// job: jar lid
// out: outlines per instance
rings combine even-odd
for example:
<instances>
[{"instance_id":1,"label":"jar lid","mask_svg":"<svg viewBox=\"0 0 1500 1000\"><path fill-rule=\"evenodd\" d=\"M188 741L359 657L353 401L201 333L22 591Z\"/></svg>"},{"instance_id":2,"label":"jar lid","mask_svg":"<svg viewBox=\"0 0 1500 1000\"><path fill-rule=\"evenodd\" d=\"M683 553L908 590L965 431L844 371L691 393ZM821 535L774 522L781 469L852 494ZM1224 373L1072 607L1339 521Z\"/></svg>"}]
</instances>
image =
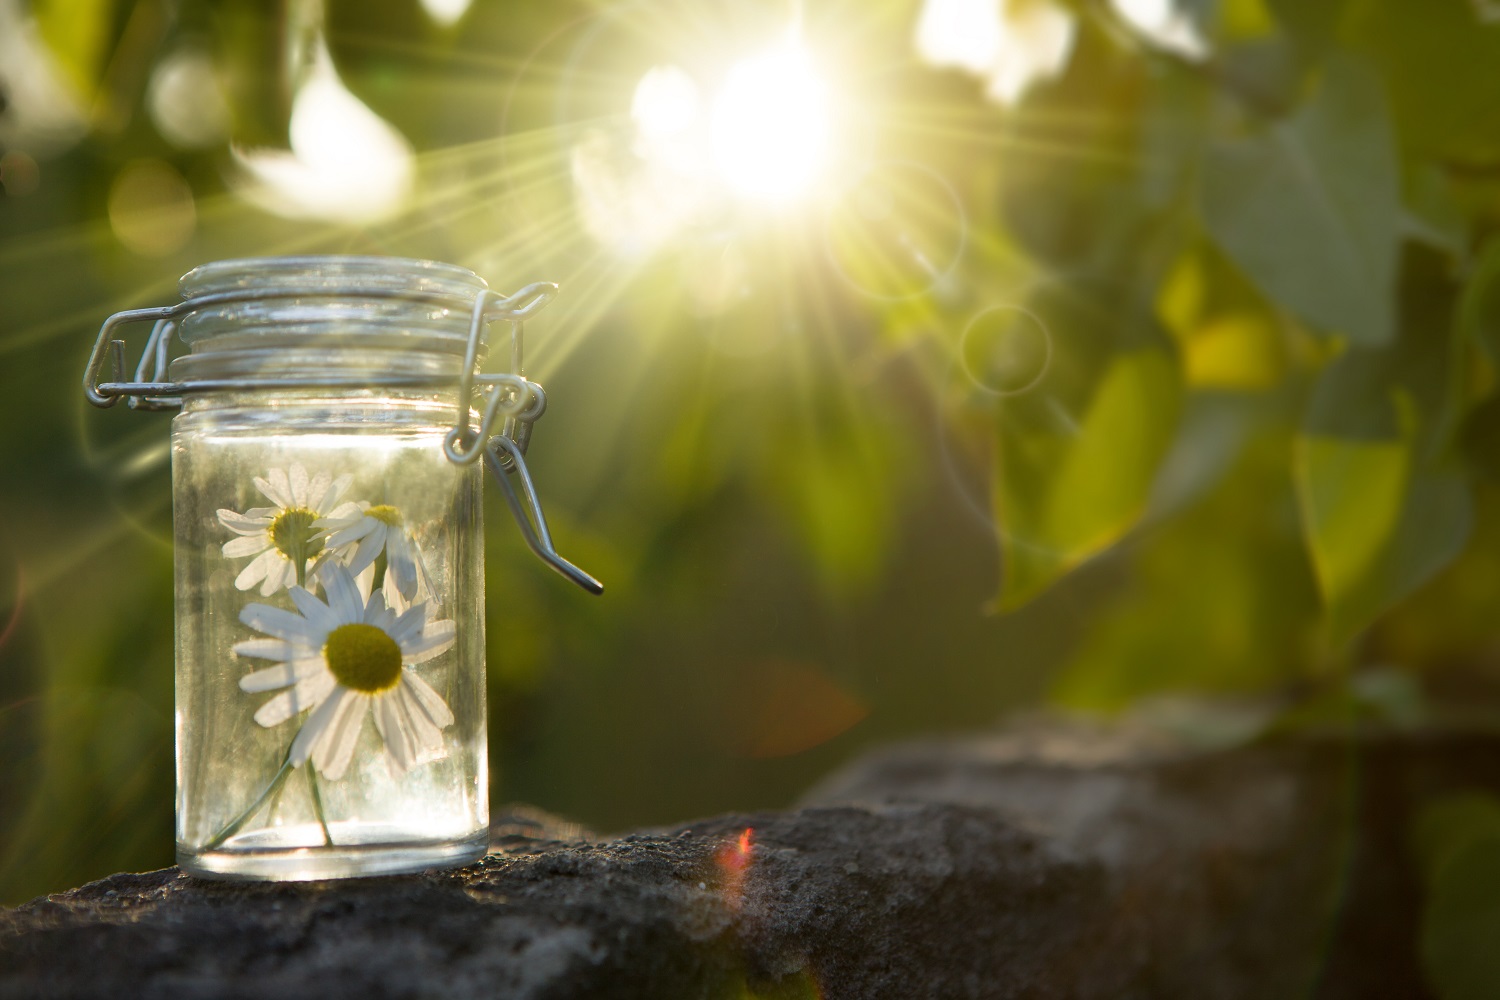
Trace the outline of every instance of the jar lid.
<instances>
[{"instance_id":1,"label":"jar lid","mask_svg":"<svg viewBox=\"0 0 1500 1000\"><path fill-rule=\"evenodd\" d=\"M491 290L483 279L465 268L439 262L392 257L335 255L236 259L211 263L189 271L179 282L183 300L173 305L124 311L111 316L102 326L86 371L85 390L90 401L103 407L127 397L134 408L174 408L187 393L333 386L455 386L463 400L475 382L488 324L501 320L511 325L510 378L513 396L522 387L520 323L544 307L557 292L554 283L536 282L507 297ZM124 341L111 338L118 327L154 322L133 381L125 381ZM175 336L191 351L172 361L170 343ZM114 377L103 378L107 360Z\"/></svg>"},{"instance_id":2,"label":"jar lid","mask_svg":"<svg viewBox=\"0 0 1500 1000\"><path fill-rule=\"evenodd\" d=\"M467 350L476 298L489 289L484 279L457 265L408 258L340 255L250 258L214 262L192 269L178 284L187 310L175 330L178 338L191 349L192 356L173 366L173 377L189 379L206 375L217 366L195 363L198 357L250 350L319 348L379 350L464 355ZM483 357L483 333L481 329L475 356Z\"/></svg>"}]
</instances>

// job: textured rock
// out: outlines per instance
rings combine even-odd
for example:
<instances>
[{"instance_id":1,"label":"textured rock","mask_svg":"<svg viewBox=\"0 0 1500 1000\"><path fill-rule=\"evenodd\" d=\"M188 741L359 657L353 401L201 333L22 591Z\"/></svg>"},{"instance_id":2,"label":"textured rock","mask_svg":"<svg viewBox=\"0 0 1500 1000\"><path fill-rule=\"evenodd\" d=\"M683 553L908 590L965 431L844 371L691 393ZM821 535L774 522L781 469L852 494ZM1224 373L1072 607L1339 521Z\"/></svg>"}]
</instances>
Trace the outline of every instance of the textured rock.
<instances>
[{"instance_id":1,"label":"textured rock","mask_svg":"<svg viewBox=\"0 0 1500 1000\"><path fill-rule=\"evenodd\" d=\"M496 822L492 856L472 867L444 873L313 884L213 883L167 871L113 877L0 914L0 997L267 997L746 998L1173 997L1424 997L1414 949L1418 890L1404 839L1413 809L1433 794L1500 782L1500 742L1488 738L1301 740L1216 752L1189 751L1140 733L1072 729L1052 724L985 738L891 748L832 776L796 811L715 818L686 827L597 842L578 827L519 811Z\"/></svg>"},{"instance_id":2,"label":"textured rock","mask_svg":"<svg viewBox=\"0 0 1500 1000\"><path fill-rule=\"evenodd\" d=\"M1409 838L1415 814L1438 796L1472 790L1500 793L1500 739L1483 733L1364 734L1355 739L1309 736L1276 740L1215 752L1190 749L1145 730L1072 728L1052 720L979 739L917 743L877 752L832 776L805 798L806 803L921 801L984 806L1099 867L1106 877L1107 932L1100 943L1137 967L1131 986L1145 996L1211 998L1301 997L1418 999L1429 996L1416 951L1422 892Z\"/></svg>"},{"instance_id":3,"label":"textured rock","mask_svg":"<svg viewBox=\"0 0 1500 1000\"><path fill-rule=\"evenodd\" d=\"M986 812L958 806L915 804L874 808L813 808L794 813L723 817L676 832L635 835L600 844L518 839L477 865L454 872L309 885L213 883L170 871L118 876L26 905L0 917L0 995L76 997L738 997L889 996L1052 996L1055 973L1087 946L1075 919L1101 892L1099 872L1065 858Z\"/></svg>"}]
</instances>

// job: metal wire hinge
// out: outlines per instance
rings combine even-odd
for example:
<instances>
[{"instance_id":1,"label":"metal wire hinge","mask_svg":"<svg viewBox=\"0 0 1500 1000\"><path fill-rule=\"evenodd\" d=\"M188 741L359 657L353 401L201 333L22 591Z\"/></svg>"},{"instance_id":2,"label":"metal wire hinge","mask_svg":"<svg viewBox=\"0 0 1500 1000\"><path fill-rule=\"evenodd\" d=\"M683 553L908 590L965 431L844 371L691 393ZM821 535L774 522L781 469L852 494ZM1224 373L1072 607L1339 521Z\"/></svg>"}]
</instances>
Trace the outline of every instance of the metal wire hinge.
<instances>
[{"instance_id":1,"label":"metal wire hinge","mask_svg":"<svg viewBox=\"0 0 1500 1000\"><path fill-rule=\"evenodd\" d=\"M554 547L533 482L524 460L534 422L546 412L546 395L541 386L523 377L523 321L545 307L556 295L557 285L538 281L507 297L486 289L474 297L463 364L457 375L458 401L456 421L443 440L444 455L457 464L470 464L481 456L499 484L527 544L548 565L593 595L603 593L602 583L560 556ZM98 407L111 407L124 397L131 409L179 409L184 395L197 392L358 386L398 388L452 385L455 379L409 376L338 378L245 377L181 382L166 381L170 343L181 317L196 309L241 301L297 298L320 293L315 289L242 289L194 297L171 306L122 311L109 317L100 329L82 381L87 399ZM510 326L510 372L495 374L475 374L484 329L497 320ZM119 327L149 321L154 323L132 381L125 381L125 342L113 335ZM433 292L368 289L357 293L363 298L395 298L464 307L468 300ZM510 481L513 474L521 481L525 504ZM477 426L472 425L476 395L479 401ZM111 379L102 378L108 362Z\"/></svg>"}]
</instances>

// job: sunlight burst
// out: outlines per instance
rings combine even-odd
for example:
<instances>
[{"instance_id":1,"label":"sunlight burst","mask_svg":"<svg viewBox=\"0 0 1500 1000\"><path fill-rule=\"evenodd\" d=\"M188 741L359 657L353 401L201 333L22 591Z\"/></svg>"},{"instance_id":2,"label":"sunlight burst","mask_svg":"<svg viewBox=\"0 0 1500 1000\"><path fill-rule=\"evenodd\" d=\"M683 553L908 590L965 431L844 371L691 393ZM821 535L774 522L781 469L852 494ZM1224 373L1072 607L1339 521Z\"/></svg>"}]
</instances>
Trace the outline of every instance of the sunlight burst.
<instances>
[{"instance_id":1,"label":"sunlight burst","mask_svg":"<svg viewBox=\"0 0 1500 1000\"><path fill-rule=\"evenodd\" d=\"M784 199L806 190L816 177L827 152L830 123L828 93L804 48L787 44L747 58L736 64L730 71L711 113L714 160L727 185L738 194L769 199Z\"/></svg>"}]
</instances>

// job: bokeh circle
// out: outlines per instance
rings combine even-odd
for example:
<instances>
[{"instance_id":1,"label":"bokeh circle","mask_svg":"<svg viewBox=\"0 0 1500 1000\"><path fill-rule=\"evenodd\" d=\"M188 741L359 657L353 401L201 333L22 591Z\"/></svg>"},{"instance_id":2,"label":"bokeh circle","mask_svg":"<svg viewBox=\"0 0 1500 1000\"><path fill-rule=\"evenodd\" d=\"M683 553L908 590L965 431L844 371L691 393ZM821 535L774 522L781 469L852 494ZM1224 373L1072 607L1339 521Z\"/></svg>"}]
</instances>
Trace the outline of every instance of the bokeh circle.
<instances>
[{"instance_id":1,"label":"bokeh circle","mask_svg":"<svg viewBox=\"0 0 1500 1000\"><path fill-rule=\"evenodd\" d=\"M1042 380L1051 364L1053 348L1051 332L1036 314L1022 307L1011 305L994 305L976 314L965 327L959 343L959 359L964 372L972 383L987 394L998 396L1012 396L1026 392Z\"/></svg>"}]
</instances>

